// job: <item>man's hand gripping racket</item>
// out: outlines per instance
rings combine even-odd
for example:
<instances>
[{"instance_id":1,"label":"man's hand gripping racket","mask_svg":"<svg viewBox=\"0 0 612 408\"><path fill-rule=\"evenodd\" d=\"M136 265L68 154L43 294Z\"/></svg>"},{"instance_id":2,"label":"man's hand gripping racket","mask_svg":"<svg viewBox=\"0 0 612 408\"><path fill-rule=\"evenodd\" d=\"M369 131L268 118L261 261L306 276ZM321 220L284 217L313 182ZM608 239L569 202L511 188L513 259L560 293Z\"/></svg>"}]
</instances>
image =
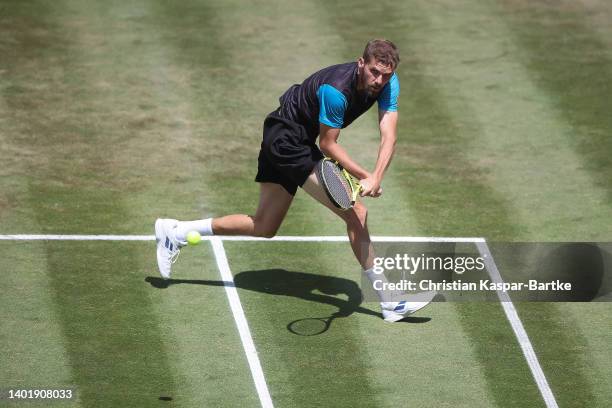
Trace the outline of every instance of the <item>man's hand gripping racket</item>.
<instances>
[{"instance_id":1,"label":"man's hand gripping racket","mask_svg":"<svg viewBox=\"0 0 612 408\"><path fill-rule=\"evenodd\" d=\"M317 175L319 180L327 194L331 202L337 207L343 210L347 210L353 207L356 201L358 195L363 189L362 185L356 180L337 162L330 158L324 158L317 164Z\"/></svg>"}]
</instances>

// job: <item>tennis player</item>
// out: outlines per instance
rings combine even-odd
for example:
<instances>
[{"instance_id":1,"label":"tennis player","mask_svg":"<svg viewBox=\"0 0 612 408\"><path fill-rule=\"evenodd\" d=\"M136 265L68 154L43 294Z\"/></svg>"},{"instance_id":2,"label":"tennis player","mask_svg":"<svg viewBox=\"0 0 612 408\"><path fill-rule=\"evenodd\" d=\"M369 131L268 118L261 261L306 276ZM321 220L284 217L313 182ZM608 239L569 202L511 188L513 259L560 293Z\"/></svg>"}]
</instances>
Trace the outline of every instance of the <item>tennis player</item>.
<instances>
[{"instance_id":1,"label":"tennis player","mask_svg":"<svg viewBox=\"0 0 612 408\"><path fill-rule=\"evenodd\" d=\"M258 159L258 170L255 180L260 183L259 203L254 215L237 214L192 221L180 221L173 219L158 219L155 224L158 266L162 277L169 279L172 265L176 260L181 248L186 245L186 234L192 230L204 235L242 235L271 238L275 235L287 213L298 187L335 213L346 223L348 236L353 252L370 281L381 280L381 275L374 274L372 270L374 255L367 226L367 209L359 200L352 209L341 211L332 204L316 176L315 166L325 155L335 160L360 181L362 197L379 197L382 193L381 183L392 158L397 136L399 80L395 72L400 61L398 50L391 41L377 39L368 42L362 56L357 61L327 67L313 74L301 83L292 86L279 98L280 106L266 117L263 127L263 138ZM378 107L378 119L380 131L380 144L375 169L371 173L353 160L338 142L340 132L376 103ZM392 301L388 295L380 290L379 294L383 316L386 321L397 321L425 306L428 302Z\"/></svg>"}]
</instances>

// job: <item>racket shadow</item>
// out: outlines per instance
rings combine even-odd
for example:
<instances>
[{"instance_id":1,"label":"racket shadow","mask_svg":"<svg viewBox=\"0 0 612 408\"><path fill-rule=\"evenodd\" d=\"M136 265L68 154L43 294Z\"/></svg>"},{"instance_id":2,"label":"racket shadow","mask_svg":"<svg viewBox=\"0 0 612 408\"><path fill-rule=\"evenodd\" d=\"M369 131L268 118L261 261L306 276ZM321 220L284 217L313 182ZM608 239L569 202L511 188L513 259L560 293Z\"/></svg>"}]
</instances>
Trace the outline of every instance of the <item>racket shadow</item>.
<instances>
[{"instance_id":1,"label":"racket shadow","mask_svg":"<svg viewBox=\"0 0 612 408\"><path fill-rule=\"evenodd\" d=\"M349 316L356 313L382 318L381 313L374 311L362 306L362 293L357 283L348 279L320 275L303 272L288 271L283 269L267 269L238 272L234 277L234 283L218 280L169 279L167 280L156 277L148 277L144 280L156 288L162 289L179 284L189 284L224 287L229 286L234 286L238 288L278 296L287 296L334 306L339 309L326 318L309 318L297 320L316 319L329 319L330 324L326 325L322 333L328 330L332 320ZM425 323L432 319L425 317L408 317L402 322L411 323ZM288 326L288 331L293 332L289 327L293 321ZM337 296L344 295L345 299Z\"/></svg>"}]
</instances>

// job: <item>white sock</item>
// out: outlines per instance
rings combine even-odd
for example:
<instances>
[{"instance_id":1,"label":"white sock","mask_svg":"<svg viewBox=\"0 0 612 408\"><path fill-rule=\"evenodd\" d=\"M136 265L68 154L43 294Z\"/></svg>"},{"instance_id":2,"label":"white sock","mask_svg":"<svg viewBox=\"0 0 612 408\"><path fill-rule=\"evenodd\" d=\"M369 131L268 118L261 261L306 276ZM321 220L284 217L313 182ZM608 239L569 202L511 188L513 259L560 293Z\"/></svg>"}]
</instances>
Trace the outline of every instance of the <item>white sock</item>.
<instances>
[{"instance_id":1,"label":"white sock","mask_svg":"<svg viewBox=\"0 0 612 408\"><path fill-rule=\"evenodd\" d=\"M389 283L384 273L378 274L374 272L372 268L365 270L364 272L374 287L374 281L379 281L384 284ZM381 303L384 302L388 302L392 301L393 295L392 291L388 290L377 290L373 288L377 294L379 298Z\"/></svg>"},{"instance_id":2,"label":"white sock","mask_svg":"<svg viewBox=\"0 0 612 408\"><path fill-rule=\"evenodd\" d=\"M176 238L180 241L185 241L187 234L191 231L196 231L203 236L209 236L213 235L212 226L212 218L205 219L192 221L179 221L176 230Z\"/></svg>"}]
</instances>

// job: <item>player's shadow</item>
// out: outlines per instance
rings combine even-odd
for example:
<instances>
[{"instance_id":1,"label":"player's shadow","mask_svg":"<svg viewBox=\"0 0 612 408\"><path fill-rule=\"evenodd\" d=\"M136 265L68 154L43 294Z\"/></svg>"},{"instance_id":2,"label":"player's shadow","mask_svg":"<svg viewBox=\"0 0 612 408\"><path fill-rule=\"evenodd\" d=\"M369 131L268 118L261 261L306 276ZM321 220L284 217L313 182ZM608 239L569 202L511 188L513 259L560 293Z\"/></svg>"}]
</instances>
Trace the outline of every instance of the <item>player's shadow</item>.
<instances>
[{"instance_id":1,"label":"player's shadow","mask_svg":"<svg viewBox=\"0 0 612 408\"><path fill-rule=\"evenodd\" d=\"M243 271L234 276L234 283L217 280L205 280L163 279L155 277L148 277L144 280L156 288L164 289L172 285L181 284L192 284L224 287L225 286L233 286L242 289L279 296L287 296L334 306L339 310L332 315L336 318L349 316L354 313L360 313L381 318L381 313L362 307L362 293L357 283L348 279L319 275L302 272L294 272L281 269L268 269L264 270ZM432 318L407 316L402 322L413 323L427 323ZM339 295L345 295L347 299L340 298Z\"/></svg>"}]
</instances>

